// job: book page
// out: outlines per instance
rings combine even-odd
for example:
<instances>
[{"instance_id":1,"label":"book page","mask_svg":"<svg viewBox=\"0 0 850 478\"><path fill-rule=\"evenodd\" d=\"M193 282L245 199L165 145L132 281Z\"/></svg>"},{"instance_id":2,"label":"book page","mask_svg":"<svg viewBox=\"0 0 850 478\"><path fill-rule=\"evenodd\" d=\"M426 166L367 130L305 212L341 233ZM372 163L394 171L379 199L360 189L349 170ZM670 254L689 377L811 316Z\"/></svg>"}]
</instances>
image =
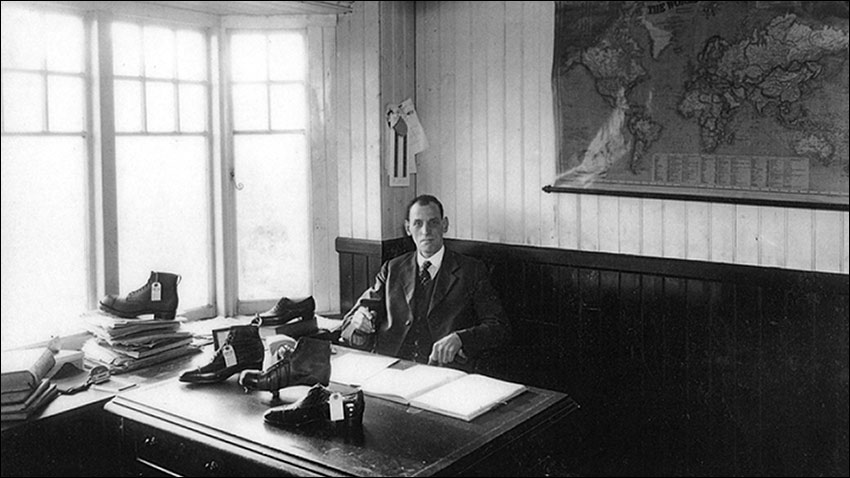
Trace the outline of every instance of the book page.
<instances>
[{"instance_id":1,"label":"book page","mask_svg":"<svg viewBox=\"0 0 850 478\"><path fill-rule=\"evenodd\" d=\"M364 393L405 404L409 403L411 399L429 390L466 375L463 371L453 369L422 365L416 365L404 370L386 369L368 379L362 386Z\"/></svg>"},{"instance_id":2,"label":"book page","mask_svg":"<svg viewBox=\"0 0 850 478\"><path fill-rule=\"evenodd\" d=\"M359 386L363 384L367 379L383 370L398 361L397 358L365 353L352 352L349 352L331 357L331 374L330 381L337 383L346 385Z\"/></svg>"},{"instance_id":3,"label":"book page","mask_svg":"<svg viewBox=\"0 0 850 478\"><path fill-rule=\"evenodd\" d=\"M525 385L500 380L480 375L472 374L448 383L411 400L409 405L469 421L489 410L502 402L520 394L527 389Z\"/></svg>"}]
</instances>

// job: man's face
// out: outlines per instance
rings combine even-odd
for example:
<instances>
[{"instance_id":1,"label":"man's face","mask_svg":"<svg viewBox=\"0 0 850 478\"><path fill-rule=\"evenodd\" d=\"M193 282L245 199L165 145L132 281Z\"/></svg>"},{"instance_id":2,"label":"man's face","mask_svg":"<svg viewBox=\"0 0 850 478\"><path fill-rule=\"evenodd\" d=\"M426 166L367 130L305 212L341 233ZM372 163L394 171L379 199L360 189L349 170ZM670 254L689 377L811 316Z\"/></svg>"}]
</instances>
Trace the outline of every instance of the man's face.
<instances>
[{"instance_id":1,"label":"man's face","mask_svg":"<svg viewBox=\"0 0 850 478\"><path fill-rule=\"evenodd\" d=\"M408 219L405 222L405 227L407 232L413 239L419 253L424 257L429 257L439 251L443 244L443 234L447 232L448 224L448 218L441 217L438 205L431 203L425 205L415 204L411 207Z\"/></svg>"}]
</instances>

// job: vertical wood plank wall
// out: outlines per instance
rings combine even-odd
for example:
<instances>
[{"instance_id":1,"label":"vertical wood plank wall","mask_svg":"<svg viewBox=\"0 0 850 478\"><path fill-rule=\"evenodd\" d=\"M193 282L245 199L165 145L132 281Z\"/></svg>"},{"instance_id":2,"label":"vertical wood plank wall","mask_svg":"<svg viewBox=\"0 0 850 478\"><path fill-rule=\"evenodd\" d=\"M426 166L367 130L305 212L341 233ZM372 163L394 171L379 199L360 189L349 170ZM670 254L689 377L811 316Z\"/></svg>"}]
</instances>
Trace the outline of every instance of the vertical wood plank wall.
<instances>
[{"instance_id":1,"label":"vertical wood plank wall","mask_svg":"<svg viewBox=\"0 0 850 478\"><path fill-rule=\"evenodd\" d=\"M551 84L554 7L553 2L494 2L442 1L416 3L416 102L431 147L418 156L417 193L433 193L442 199L450 222L449 236L461 239L698 260L828 272L848 272L848 212L843 212L572 194L545 194L540 189L555 177L555 160ZM354 231L351 237L373 238Z\"/></svg>"}]
</instances>

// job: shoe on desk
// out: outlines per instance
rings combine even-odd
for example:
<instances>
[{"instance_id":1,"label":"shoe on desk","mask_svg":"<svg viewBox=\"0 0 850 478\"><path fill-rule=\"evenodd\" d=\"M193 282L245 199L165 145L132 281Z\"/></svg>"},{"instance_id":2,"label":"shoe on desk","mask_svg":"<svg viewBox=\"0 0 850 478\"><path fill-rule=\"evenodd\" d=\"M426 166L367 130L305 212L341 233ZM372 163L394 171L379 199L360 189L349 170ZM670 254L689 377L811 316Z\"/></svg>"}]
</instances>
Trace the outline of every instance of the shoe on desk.
<instances>
[{"instance_id":1,"label":"shoe on desk","mask_svg":"<svg viewBox=\"0 0 850 478\"><path fill-rule=\"evenodd\" d=\"M315 384L302 399L289 405L279 406L268 410L264 415L265 422L278 427L285 428L298 427L310 423L320 422L333 423L342 422L348 428L358 428L362 426L365 403L363 392L359 390L346 394L331 391L321 384ZM331 412L332 401L341 401L341 408L333 418Z\"/></svg>"},{"instance_id":2,"label":"shoe on desk","mask_svg":"<svg viewBox=\"0 0 850 478\"><path fill-rule=\"evenodd\" d=\"M314 317L315 309L315 302L314 297L310 296L306 298L294 300L284 297L279 300L274 307L258 315L264 326L284 324L296 317L300 317L306 320Z\"/></svg>"}]
</instances>

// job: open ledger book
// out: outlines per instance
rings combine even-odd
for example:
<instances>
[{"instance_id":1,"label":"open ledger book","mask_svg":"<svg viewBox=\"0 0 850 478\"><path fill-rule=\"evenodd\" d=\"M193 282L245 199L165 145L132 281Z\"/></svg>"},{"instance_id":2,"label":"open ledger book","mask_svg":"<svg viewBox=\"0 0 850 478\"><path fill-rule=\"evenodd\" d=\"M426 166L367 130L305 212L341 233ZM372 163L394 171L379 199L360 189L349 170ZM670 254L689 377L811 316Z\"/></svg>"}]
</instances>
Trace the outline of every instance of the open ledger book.
<instances>
[{"instance_id":1,"label":"open ledger book","mask_svg":"<svg viewBox=\"0 0 850 478\"><path fill-rule=\"evenodd\" d=\"M500 380L476 374L471 374L455 369L422 365L416 365L403 370L388 368L372 376L361 385L365 394L378 397L460 419L470 421L500 404L518 395L528 388L524 385Z\"/></svg>"}]
</instances>

